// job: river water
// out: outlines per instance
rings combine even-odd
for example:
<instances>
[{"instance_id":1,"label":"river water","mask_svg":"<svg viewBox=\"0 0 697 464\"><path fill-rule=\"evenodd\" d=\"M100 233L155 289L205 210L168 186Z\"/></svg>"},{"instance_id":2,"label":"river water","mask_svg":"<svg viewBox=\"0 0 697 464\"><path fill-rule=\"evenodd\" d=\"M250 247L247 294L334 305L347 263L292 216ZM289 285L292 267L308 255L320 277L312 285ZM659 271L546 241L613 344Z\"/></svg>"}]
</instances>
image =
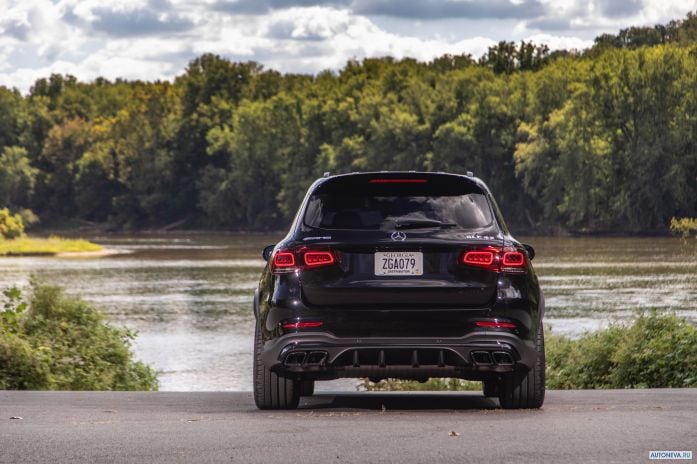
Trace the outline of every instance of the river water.
<instances>
[{"instance_id":1,"label":"river water","mask_svg":"<svg viewBox=\"0 0 697 464\"><path fill-rule=\"evenodd\" d=\"M105 313L112 324L136 329L139 334L134 346L137 357L159 370L160 390L251 390L253 316L251 306L253 292L264 263L260 258L261 248L278 240L280 236L246 235L167 235L118 235L85 237L119 253L101 258L62 258L40 257L0 258L0 290L12 285L26 286L30 275L35 274L46 282L58 284L93 303ZM653 308L677 313L697 322L697 253L687 249L677 238L603 238L527 237L522 239L536 248L537 256L533 262L546 295L546 324L556 333L573 336L633 317L638 311ZM344 380L318 383L318 391L353 388L354 380Z\"/></svg>"}]
</instances>

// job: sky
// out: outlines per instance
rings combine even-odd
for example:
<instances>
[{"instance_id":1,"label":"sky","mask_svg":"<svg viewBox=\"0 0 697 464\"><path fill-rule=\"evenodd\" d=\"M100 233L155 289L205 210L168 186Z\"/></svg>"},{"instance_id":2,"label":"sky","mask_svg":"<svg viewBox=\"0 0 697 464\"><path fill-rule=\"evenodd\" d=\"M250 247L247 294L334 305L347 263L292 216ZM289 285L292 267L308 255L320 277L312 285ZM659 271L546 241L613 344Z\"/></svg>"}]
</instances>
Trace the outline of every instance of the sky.
<instances>
[{"instance_id":1,"label":"sky","mask_svg":"<svg viewBox=\"0 0 697 464\"><path fill-rule=\"evenodd\" d=\"M501 40L531 40L548 45L551 49L588 47L597 35L634 25L651 25L685 17L688 11L697 10L697 0L289 0L123 0L116 2L100 0L0 0L0 84L27 92L36 79L55 73L71 74L82 80L91 80L97 77L151 80L170 79L183 73L190 60L208 51L236 61L256 61L269 68L285 72L315 73L327 69L338 70L350 59L384 56L411 57L426 61L446 53L454 54L469 53L478 58L492 45Z\"/></svg>"}]
</instances>

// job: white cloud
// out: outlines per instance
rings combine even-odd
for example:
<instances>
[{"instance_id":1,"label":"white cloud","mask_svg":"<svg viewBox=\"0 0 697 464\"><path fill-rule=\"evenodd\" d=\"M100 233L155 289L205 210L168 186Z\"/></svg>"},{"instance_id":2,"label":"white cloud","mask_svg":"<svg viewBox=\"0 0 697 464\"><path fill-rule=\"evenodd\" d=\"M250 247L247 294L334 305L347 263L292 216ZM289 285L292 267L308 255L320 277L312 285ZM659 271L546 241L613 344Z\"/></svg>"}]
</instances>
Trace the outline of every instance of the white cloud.
<instances>
[{"instance_id":1,"label":"white cloud","mask_svg":"<svg viewBox=\"0 0 697 464\"><path fill-rule=\"evenodd\" d=\"M21 68L6 72L0 73L0 84L9 87L16 87L26 92L37 79L48 77L53 73L79 75L81 70L76 64L62 61L56 61L49 66L38 68Z\"/></svg>"},{"instance_id":2,"label":"white cloud","mask_svg":"<svg viewBox=\"0 0 697 464\"><path fill-rule=\"evenodd\" d=\"M98 15L93 11L107 9L116 12L129 12L147 7L148 4L146 0L121 0L117 3L110 4L101 0L68 0L61 3L63 7L72 11L78 17L86 21L93 21L98 19Z\"/></svg>"},{"instance_id":3,"label":"white cloud","mask_svg":"<svg viewBox=\"0 0 697 464\"><path fill-rule=\"evenodd\" d=\"M572 35L586 39L592 39L601 33L608 32L616 33L620 29L626 28L630 26L649 26L665 23L671 20L684 18L688 11L697 10L697 0L539 0L545 4L547 12L544 16L519 23L529 30L563 32L567 37Z\"/></svg>"},{"instance_id":4,"label":"white cloud","mask_svg":"<svg viewBox=\"0 0 697 464\"><path fill-rule=\"evenodd\" d=\"M349 58L377 57L389 55L398 58L411 57L421 60L428 60L446 53L454 54L469 53L478 56L485 52L487 47L494 44L493 40L482 37L476 37L454 42L443 39L429 39L405 36L388 32L378 27L369 18L352 14L348 11L322 7L297 8L271 13L264 22L263 29L265 35L274 39L268 63L282 70L291 71L299 64L303 70L314 71L341 68Z\"/></svg>"},{"instance_id":5,"label":"white cloud","mask_svg":"<svg viewBox=\"0 0 697 464\"><path fill-rule=\"evenodd\" d=\"M99 0L0 0L0 84L28 90L35 79L55 73L70 73L85 81L101 76L111 79L119 77L149 80L171 78L181 73L191 59L209 51L236 60L255 60L266 66L288 72L315 72L343 67L348 59L389 55L397 58L412 57L422 60L430 60L445 53L481 56L487 48L500 40L530 40L547 44L551 49L588 47L599 32L613 32L630 25L650 25L684 17L687 11L697 8L697 0L511 0L511 12L527 4L535 5L535 18L529 10L502 26L491 14L506 6L508 0L476 1L466 8L454 4L452 0L428 0L429 5L464 15L472 13L470 18L414 17L415 8L399 13L400 0L316 0L240 0L224 3L219 0L121 0L117 3ZM381 11L371 17L370 4ZM236 11L236 5L245 6L246 12Z\"/></svg>"},{"instance_id":6,"label":"white cloud","mask_svg":"<svg viewBox=\"0 0 697 464\"><path fill-rule=\"evenodd\" d=\"M558 36L547 34L533 34L527 38L527 41L531 41L538 44L544 44L548 46L551 51L564 49L571 50L573 49L578 50L582 50L593 45L593 41L581 39L577 37Z\"/></svg>"},{"instance_id":7,"label":"white cloud","mask_svg":"<svg viewBox=\"0 0 697 464\"><path fill-rule=\"evenodd\" d=\"M307 40L328 40L340 34L345 34L350 25L358 19L347 10L337 10L329 8L315 7L309 8L294 8L286 10L281 10L273 14L265 25L265 35L284 39Z\"/></svg>"}]
</instances>

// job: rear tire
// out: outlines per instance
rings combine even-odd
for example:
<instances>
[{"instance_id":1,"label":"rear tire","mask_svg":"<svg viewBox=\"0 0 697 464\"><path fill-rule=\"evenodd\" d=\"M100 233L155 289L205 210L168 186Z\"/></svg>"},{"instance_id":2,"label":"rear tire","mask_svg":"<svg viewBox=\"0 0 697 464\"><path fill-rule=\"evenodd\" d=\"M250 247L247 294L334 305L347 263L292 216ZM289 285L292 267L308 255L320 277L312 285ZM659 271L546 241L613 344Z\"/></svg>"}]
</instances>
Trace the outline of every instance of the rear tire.
<instances>
[{"instance_id":1,"label":"rear tire","mask_svg":"<svg viewBox=\"0 0 697 464\"><path fill-rule=\"evenodd\" d=\"M254 399L256 406L260 409L293 409L297 408L299 402L301 385L300 381L283 377L269 370L262 362L261 355L263 344L261 337L260 328L257 322L255 329L254 348L253 371L253 379Z\"/></svg>"},{"instance_id":2,"label":"rear tire","mask_svg":"<svg viewBox=\"0 0 697 464\"><path fill-rule=\"evenodd\" d=\"M517 371L505 376L499 384L499 399L501 407L505 409L519 409L540 408L544 402L545 392L545 369L544 332L542 322L539 323L535 343L535 348L537 352L537 358L535 363L532 368L525 372Z\"/></svg>"}]
</instances>

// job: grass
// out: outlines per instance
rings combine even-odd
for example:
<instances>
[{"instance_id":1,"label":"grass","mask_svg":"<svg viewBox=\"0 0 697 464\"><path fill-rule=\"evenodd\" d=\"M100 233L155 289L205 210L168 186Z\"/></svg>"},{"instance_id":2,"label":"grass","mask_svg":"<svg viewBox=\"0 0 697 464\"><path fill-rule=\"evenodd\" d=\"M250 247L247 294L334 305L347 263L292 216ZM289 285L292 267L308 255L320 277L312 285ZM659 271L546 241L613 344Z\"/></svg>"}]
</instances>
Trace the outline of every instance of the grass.
<instances>
[{"instance_id":1,"label":"grass","mask_svg":"<svg viewBox=\"0 0 697 464\"><path fill-rule=\"evenodd\" d=\"M0 256L20 256L55 255L61 253L88 252L94 252L101 251L104 247L82 239L66 239L54 236L43 238L22 236L22 237L11 239L0 240Z\"/></svg>"}]
</instances>

